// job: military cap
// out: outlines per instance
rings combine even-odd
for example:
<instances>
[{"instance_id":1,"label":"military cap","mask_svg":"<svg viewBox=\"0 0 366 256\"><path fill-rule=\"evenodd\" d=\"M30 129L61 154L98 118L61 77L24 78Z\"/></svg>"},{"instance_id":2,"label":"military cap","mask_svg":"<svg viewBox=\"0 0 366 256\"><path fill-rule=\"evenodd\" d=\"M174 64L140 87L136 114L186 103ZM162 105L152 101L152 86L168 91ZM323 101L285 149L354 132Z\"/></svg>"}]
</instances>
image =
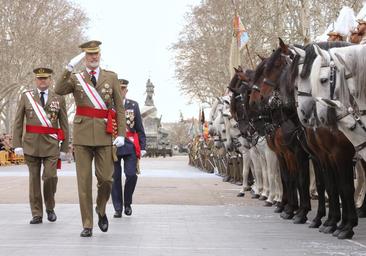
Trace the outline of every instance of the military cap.
<instances>
[{"instance_id":1,"label":"military cap","mask_svg":"<svg viewBox=\"0 0 366 256\"><path fill-rule=\"evenodd\" d=\"M127 86L129 83L129 81L125 79L118 79L121 84L121 87L127 87Z\"/></svg>"},{"instance_id":2,"label":"military cap","mask_svg":"<svg viewBox=\"0 0 366 256\"><path fill-rule=\"evenodd\" d=\"M99 41L93 40L91 41L89 41L80 45L79 48L81 48L84 52L89 53L97 53L101 50L100 49L99 45L103 44Z\"/></svg>"},{"instance_id":3,"label":"military cap","mask_svg":"<svg viewBox=\"0 0 366 256\"><path fill-rule=\"evenodd\" d=\"M366 20L362 19L358 19L357 22L360 24L366 24Z\"/></svg>"},{"instance_id":4,"label":"military cap","mask_svg":"<svg viewBox=\"0 0 366 256\"><path fill-rule=\"evenodd\" d=\"M332 31L327 34L329 36L338 36L342 37L342 35L338 32Z\"/></svg>"},{"instance_id":5,"label":"military cap","mask_svg":"<svg viewBox=\"0 0 366 256\"><path fill-rule=\"evenodd\" d=\"M33 72L37 78L46 78L50 77L53 72L53 70L49 68L45 68L41 67L39 68L37 68L33 70Z\"/></svg>"}]
</instances>

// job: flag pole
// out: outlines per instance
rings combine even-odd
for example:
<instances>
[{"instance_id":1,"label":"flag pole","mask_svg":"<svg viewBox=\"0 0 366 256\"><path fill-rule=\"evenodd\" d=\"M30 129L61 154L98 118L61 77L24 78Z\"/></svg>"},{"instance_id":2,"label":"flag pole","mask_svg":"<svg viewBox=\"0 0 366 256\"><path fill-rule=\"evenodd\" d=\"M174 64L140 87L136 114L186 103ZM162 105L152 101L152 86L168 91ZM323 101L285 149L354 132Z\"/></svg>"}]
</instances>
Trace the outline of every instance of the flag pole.
<instances>
[{"instance_id":1,"label":"flag pole","mask_svg":"<svg viewBox=\"0 0 366 256\"><path fill-rule=\"evenodd\" d=\"M254 66L253 61L251 57L250 52L248 46L248 44L245 45L247 52L251 65L251 66L254 71Z\"/></svg>"},{"instance_id":2,"label":"flag pole","mask_svg":"<svg viewBox=\"0 0 366 256\"><path fill-rule=\"evenodd\" d=\"M248 45L248 44L247 42L245 46L247 53L252 69L254 69L254 64L251 56L250 53ZM234 7L236 17L238 14L238 10L237 6L235 2L235 0L231 0L232 3Z\"/></svg>"}]
</instances>

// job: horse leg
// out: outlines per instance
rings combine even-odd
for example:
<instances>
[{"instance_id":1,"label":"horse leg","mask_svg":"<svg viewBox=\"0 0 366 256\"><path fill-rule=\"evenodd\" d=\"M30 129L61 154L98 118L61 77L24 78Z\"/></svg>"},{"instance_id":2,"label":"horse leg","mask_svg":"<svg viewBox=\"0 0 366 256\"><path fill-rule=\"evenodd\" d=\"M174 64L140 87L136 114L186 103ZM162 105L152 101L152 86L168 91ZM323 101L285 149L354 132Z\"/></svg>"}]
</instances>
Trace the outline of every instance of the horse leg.
<instances>
[{"instance_id":1,"label":"horse leg","mask_svg":"<svg viewBox=\"0 0 366 256\"><path fill-rule=\"evenodd\" d=\"M353 227L358 226L358 218L355 205L354 198L354 192L353 171L352 160L350 160L345 169L339 175L340 179L342 198L342 211L345 212L346 217L343 223L343 219L341 223L346 225L340 227L341 232L337 235L338 231L336 234L339 239L350 239L354 236Z\"/></svg>"},{"instance_id":2,"label":"horse leg","mask_svg":"<svg viewBox=\"0 0 366 256\"><path fill-rule=\"evenodd\" d=\"M277 206L274 212L277 213L281 213L284 211L285 207L288 203L289 199L288 198L288 176L287 174L285 161L283 157L281 155L277 154L278 163L280 179L282 186L282 195L280 204L278 205Z\"/></svg>"},{"instance_id":3,"label":"horse leg","mask_svg":"<svg viewBox=\"0 0 366 256\"><path fill-rule=\"evenodd\" d=\"M267 172L268 174L269 192L267 203L272 205L275 201L281 202L280 201L279 193L278 191L276 186L277 186L276 182L277 177L276 177L278 170L278 161L276 156L268 147L266 143L264 146L264 151L266 166Z\"/></svg>"},{"instance_id":4,"label":"horse leg","mask_svg":"<svg viewBox=\"0 0 366 256\"><path fill-rule=\"evenodd\" d=\"M327 234L332 233L336 230L338 221L340 220L341 216L339 197L338 182L337 175L335 171L329 171L328 169L327 173L327 177L329 180L329 211L328 218L324 223L322 227L320 227L319 231Z\"/></svg>"},{"instance_id":5,"label":"horse leg","mask_svg":"<svg viewBox=\"0 0 366 256\"><path fill-rule=\"evenodd\" d=\"M366 190L366 172L366 162L362 159L357 163L356 167L358 176L357 177L357 182L359 187L359 191L354 193L358 197L354 200L358 203L357 207L357 213L359 218L365 218L366 216L366 198L365 194Z\"/></svg>"},{"instance_id":6,"label":"horse leg","mask_svg":"<svg viewBox=\"0 0 366 256\"><path fill-rule=\"evenodd\" d=\"M313 158L312 161L314 169L315 180L318 197L318 207L316 217L314 218L309 226L309 228L319 228L322 223L321 219L326 215L325 196L325 185L323 171L319 161L315 158Z\"/></svg>"},{"instance_id":7,"label":"horse leg","mask_svg":"<svg viewBox=\"0 0 366 256\"><path fill-rule=\"evenodd\" d=\"M257 147L253 147L248 151L250 152L250 156L252 160L254 172L253 171L255 178L256 190L251 198L256 199L260 198L260 196L263 190L262 168L259 158L258 152L256 148Z\"/></svg>"},{"instance_id":8,"label":"horse leg","mask_svg":"<svg viewBox=\"0 0 366 256\"><path fill-rule=\"evenodd\" d=\"M298 184L300 199L300 209L296 215L294 221L295 224L305 224L307 220L307 213L311 210L310 195L309 188L310 184L309 163L309 157L307 153L303 149L300 145L297 148L296 157L298 168Z\"/></svg>"},{"instance_id":9,"label":"horse leg","mask_svg":"<svg viewBox=\"0 0 366 256\"><path fill-rule=\"evenodd\" d=\"M248 179L250 168L250 164L251 160L250 159L249 153L247 150L246 152L242 152L242 156L243 168L242 170L243 174L243 182L241 191L239 192L237 196L240 197L244 197L245 193L246 190L247 192L247 188L250 187L248 183Z\"/></svg>"}]
</instances>

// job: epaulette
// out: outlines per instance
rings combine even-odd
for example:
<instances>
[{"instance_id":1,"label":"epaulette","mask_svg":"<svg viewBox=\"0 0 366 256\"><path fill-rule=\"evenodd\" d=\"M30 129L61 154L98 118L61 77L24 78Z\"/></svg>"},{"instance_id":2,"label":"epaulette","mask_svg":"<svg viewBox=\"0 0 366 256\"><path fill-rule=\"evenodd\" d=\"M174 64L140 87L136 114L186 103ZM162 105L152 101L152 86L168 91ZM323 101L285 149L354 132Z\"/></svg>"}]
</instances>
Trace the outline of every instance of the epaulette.
<instances>
[{"instance_id":1,"label":"epaulette","mask_svg":"<svg viewBox=\"0 0 366 256\"><path fill-rule=\"evenodd\" d=\"M103 69L102 70L109 73L116 74L117 75L114 71Z\"/></svg>"}]
</instances>

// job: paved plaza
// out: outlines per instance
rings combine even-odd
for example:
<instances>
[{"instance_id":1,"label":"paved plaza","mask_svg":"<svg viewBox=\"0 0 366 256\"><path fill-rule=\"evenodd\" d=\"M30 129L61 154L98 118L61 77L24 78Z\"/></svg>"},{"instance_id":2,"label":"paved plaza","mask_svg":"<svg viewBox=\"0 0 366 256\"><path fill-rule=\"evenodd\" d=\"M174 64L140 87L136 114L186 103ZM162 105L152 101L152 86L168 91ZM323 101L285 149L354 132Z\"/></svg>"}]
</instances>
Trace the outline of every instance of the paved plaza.
<instances>
[{"instance_id":1,"label":"paved plaza","mask_svg":"<svg viewBox=\"0 0 366 256\"><path fill-rule=\"evenodd\" d=\"M63 170L59 172L59 181L56 210L58 217L57 223L49 223L45 217L42 225L29 225L30 213L28 198L27 170L25 166L0 167L0 255L115 255L278 255L366 255L366 220L361 218L355 232L354 239L341 241L333 237L308 228L307 225L295 225L290 221L283 220L273 212L273 208L265 208L260 201L250 199L249 194L244 198L237 198L236 195L240 188L236 185L222 182L220 177L202 172L188 166L186 157L180 156L171 158L143 159L142 168L134 200L132 217L125 216L121 219L113 219L113 207L109 203L108 210L110 225L108 233L102 233L97 226L96 215L94 220L95 224L93 238L80 238L81 224L77 195L75 165L64 163ZM314 210L309 215L310 219L314 214Z\"/></svg>"}]
</instances>

